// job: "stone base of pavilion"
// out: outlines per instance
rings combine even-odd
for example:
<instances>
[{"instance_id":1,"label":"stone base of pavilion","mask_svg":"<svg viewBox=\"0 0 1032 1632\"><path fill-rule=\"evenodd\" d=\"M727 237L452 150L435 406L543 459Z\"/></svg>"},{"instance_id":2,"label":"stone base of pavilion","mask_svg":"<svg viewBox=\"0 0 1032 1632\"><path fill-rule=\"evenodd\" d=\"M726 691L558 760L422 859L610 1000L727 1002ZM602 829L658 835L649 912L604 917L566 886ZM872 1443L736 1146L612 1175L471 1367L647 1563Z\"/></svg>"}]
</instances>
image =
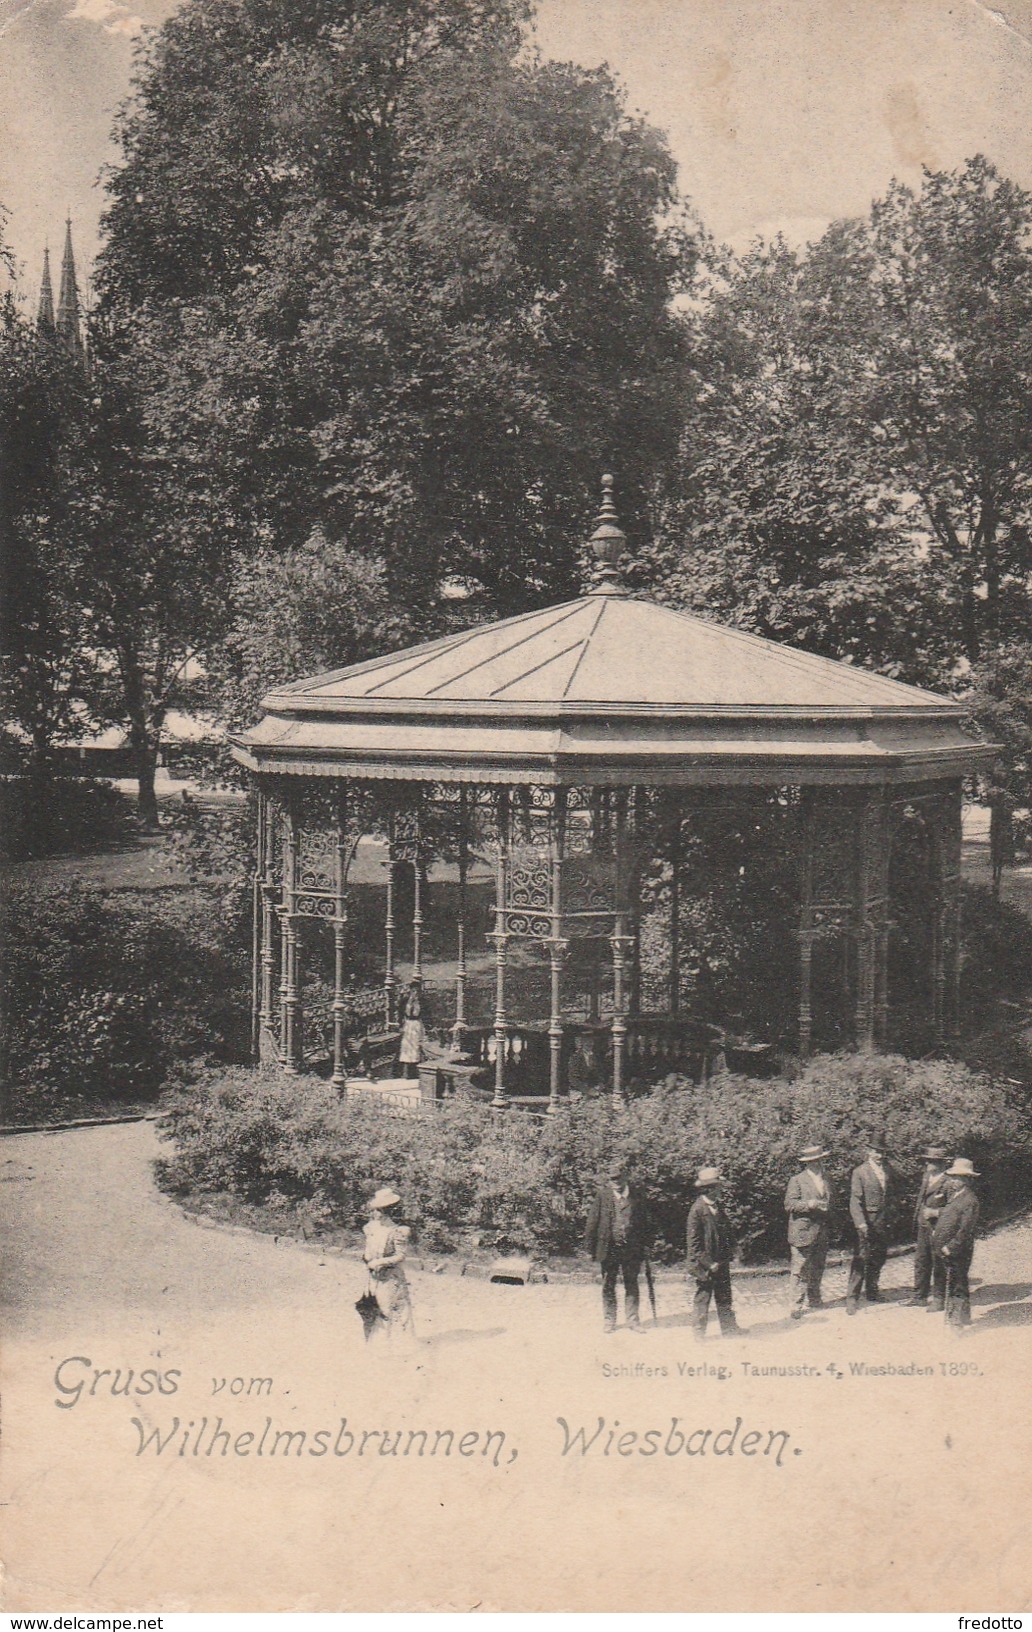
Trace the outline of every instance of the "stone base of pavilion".
<instances>
[{"instance_id":1,"label":"stone base of pavilion","mask_svg":"<svg viewBox=\"0 0 1032 1632\"><path fill-rule=\"evenodd\" d=\"M401 1105L418 1104L422 1098L419 1080L410 1078L396 1077L373 1079L362 1077L353 1077L346 1080L344 1097L358 1099L377 1099L383 1102Z\"/></svg>"}]
</instances>

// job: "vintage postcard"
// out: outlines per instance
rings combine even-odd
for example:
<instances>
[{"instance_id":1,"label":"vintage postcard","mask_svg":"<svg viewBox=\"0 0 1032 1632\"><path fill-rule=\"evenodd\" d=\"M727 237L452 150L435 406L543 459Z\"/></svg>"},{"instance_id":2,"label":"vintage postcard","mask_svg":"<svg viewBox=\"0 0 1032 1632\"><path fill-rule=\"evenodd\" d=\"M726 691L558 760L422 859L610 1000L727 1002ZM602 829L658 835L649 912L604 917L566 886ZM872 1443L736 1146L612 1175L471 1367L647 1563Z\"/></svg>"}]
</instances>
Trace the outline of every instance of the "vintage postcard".
<instances>
[{"instance_id":1,"label":"vintage postcard","mask_svg":"<svg viewBox=\"0 0 1032 1632\"><path fill-rule=\"evenodd\" d=\"M1013 0L180 0L11 0L0 30L3 240L5 1106L0 1137L3 1608L11 1614L207 1611L930 1612L1016 1617L1032 1608L1032 553L1032 6Z\"/></svg>"}]
</instances>

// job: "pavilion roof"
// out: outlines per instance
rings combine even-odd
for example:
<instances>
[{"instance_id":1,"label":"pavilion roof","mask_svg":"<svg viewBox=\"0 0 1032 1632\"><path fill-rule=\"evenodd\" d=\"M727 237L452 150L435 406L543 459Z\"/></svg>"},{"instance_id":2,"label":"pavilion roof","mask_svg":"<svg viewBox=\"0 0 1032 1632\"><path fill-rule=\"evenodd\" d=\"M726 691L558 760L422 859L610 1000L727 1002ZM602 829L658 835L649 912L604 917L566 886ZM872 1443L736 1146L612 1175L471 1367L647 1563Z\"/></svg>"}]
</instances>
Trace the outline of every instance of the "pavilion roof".
<instances>
[{"instance_id":1,"label":"pavilion roof","mask_svg":"<svg viewBox=\"0 0 1032 1632\"><path fill-rule=\"evenodd\" d=\"M608 476L593 544L600 566L594 588L575 600L456 633L399 652L281 686L263 698L264 719L236 740L237 757L253 769L305 775L486 781L714 783L724 781L900 781L964 775L993 752L971 741L962 729L962 707L953 700L675 609L630 596L616 570L622 543Z\"/></svg>"},{"instance_id":2,"label":"pavilion roof","mask_svg":"<svg viewBox=\"0 0 1032 1632\"><path fill-rule=\"evenodd\" d=\"M732 709L790 709L823 714L833 710L931 709L947 715L958 712L955 702L862 669L786 646L664 606L630 598L589 594L573 601L470 630L277 689L262 702L267 710L329 715L372 707L393 712L395 705L471 704L478 711L518 711L527 704L565 711L587 706L612 710L659 707L693 712Z\"/></svg>"}]
</instances>

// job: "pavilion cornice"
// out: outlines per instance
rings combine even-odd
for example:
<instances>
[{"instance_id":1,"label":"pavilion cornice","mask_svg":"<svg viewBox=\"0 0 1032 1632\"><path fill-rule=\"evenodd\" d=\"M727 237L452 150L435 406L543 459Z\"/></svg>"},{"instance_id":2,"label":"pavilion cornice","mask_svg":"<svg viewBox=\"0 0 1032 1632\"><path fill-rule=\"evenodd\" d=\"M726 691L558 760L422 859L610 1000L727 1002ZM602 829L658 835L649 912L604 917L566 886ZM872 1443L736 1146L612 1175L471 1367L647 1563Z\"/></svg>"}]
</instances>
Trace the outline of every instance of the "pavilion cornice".
<instances>
[{"instance_id":1,"label":"pavilion cornice","mask_svg":"<svg viewBox=\"0 0 1032 1632\"><path fill-rule=\"evenodd\" d=\"M588 719L691 722L708 720L811 721L816 727L828 720L868 720L914 722L929 720L941 723L959 721L965 716L962 706L948 701L910 706L858 704L801 705L650 703L619 701L577 701L519 702L468 700L362 698L338 700L310 699L287 693L270 693L261 701L264 714L280 719L315 718L325 720L375 719L402 723L413 718L428 718L442 722L455 717L466 724L502 722L509 728L525 721Z\"/></svg>"},{"instance_id":2,"label":"pavilion cornice","mask_svg":"<svg viewBox=\"0 0 1032 1632\"><path fill-rule=\"evenodd\" d=\"M619 786L689 787L786 784L845 786L850 785L885 786L912 781L939 781L967 776L993 756L980 744L967 749L920 753L854 752L847 758L823 751L804 754L737 750L734 754L679 753L663 764L655 755L583 756L537 753L465 759L450 753L376 756L329 751L264 748L256 753L238 744L233 748L234 759L256 774L333 779L450 782L469 784L572 786L583 784Z\"/></svg>"}]
</instances>

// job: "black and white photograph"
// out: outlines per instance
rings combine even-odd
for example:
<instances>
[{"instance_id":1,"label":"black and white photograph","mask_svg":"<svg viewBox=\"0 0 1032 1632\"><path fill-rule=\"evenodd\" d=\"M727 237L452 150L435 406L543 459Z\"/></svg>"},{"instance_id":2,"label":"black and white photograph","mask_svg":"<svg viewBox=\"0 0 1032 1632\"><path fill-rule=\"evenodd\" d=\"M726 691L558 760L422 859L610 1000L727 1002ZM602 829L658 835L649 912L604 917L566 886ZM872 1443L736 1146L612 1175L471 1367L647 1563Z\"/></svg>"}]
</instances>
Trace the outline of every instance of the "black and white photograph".
<instances>
[{"instance_id":1,"label":"black and white photograph","mask_svg":"<svg viewBox=\"0 0 1032 1632\"><path fill-rule=\"evenodd\" d=\"M8 0L0 15L0 950L2 954L0 1605L9 1615L395 1612L947 1614L1020 1628L1032 1587L1032 2L967 0Z\"/></svg>"}]
</instances>

